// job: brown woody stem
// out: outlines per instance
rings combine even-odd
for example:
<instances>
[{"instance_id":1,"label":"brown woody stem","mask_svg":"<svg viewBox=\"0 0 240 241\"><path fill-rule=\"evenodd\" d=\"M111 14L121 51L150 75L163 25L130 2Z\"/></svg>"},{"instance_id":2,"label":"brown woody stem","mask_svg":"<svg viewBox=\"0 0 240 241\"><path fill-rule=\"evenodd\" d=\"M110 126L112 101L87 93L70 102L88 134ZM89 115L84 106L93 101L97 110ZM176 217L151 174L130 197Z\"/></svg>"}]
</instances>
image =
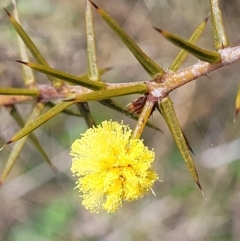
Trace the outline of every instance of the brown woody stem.
<instances>
[{"instance_id":1,"label":"brown woody stem","mask_svg":"<svg viewBox=\"0 0 240 241\"><path fill-rule=\"evenodd\" d=\"M201 61L191 66L176 73L169 72L164 74L161 78L149 81L145 83L148 85L149 91L154 96L160 99L164 98L167 94L176 89L192 81L213 71L235 62L240 59L240 45L238 46L230 47L222 49L218 51L221 56L221 62L217 64L210 64L206 62ZM37 87L40 92L40 99L44 102L58 98L64 99L68 97L69 94L75 94L77 95L87 93L92 91L92 90L79 86L69 86L67 85L57 90L53 87L49 85L38 85ZM0 95L0 105L14 104L15 103L32 100L35 100L36 98L28 96L10 96ZM121 87L131 86L139 84L139 82L129 83L108 84L106 89L112 89Z\"/></svg>"}]
</instances>

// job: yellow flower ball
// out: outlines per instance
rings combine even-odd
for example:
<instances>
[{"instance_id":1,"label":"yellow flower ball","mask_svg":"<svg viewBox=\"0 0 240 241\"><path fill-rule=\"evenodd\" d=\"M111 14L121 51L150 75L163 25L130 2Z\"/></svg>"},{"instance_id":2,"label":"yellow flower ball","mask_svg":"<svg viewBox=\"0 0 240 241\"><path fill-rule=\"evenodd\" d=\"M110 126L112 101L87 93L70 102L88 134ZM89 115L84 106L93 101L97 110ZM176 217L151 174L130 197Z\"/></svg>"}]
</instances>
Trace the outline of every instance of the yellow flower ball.
<instances>
[{"instance_id":1,"label":"yellow flower ball","mask_svg":"<svg viewBox=\"0 0 240 241\"><path fill-rule=\"evenodd\" d=\"M108 212L114 212L122 205L122 201L132 201L142 197L146 191L148 191L156 180L158 180L158 176L155 172L151 170L151 165L154 159L155 155L153 151L144 146L143 141L138 139L130 139L131 133L129 126L112 121L105 121L96 127L91 128L81 135L81 138L74 141L70 154L73 158L71 170L74 176L78 176L77 186L83 199L82 203L85 208L93 212L99 212L100 206Z\"/></svg>"}]
</instances>

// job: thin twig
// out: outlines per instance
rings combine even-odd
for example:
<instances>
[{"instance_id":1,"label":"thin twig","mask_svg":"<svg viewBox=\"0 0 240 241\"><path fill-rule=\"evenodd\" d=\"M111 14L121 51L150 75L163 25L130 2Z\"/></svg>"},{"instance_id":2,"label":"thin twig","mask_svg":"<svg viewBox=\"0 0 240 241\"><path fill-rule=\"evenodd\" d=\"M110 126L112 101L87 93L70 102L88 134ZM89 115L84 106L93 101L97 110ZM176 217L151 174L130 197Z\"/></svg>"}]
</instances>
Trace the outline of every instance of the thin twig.
<instances>
[{"instance_id":1,"label":"thin twig","mask_svg":"<svg viewBox=\"0 0 240 241\"><path fill-rule=\"evenodd\" d=\"M166 72L161 78L153 80L146 82L149 88L149 92L155 97L162 99L172 91L202 76L204 76L213 71L220 68L233 63L240 59L240 45L232 47L229 47L218 51L221 55L221 62L217 64L210 64L206 62L201 61L191 66L176 73ZM67 85L57 90L50 85L39 85L36 87L40 90L40 95L37 99L43 102L45 102L56 99L64 99L74 94L78 95L87 93L92 92L92 90L79 86L73 86ZM28 96L18 96L16 95L12 96L0 95L0 105L5 105L17 103L27 101L36 100L36 98ZM120 86L124 87L138 84L141 82L136 82L132 83L123 83L107 84L107 89L112 89L116 88Z\"/></svg>"}]
</instances>

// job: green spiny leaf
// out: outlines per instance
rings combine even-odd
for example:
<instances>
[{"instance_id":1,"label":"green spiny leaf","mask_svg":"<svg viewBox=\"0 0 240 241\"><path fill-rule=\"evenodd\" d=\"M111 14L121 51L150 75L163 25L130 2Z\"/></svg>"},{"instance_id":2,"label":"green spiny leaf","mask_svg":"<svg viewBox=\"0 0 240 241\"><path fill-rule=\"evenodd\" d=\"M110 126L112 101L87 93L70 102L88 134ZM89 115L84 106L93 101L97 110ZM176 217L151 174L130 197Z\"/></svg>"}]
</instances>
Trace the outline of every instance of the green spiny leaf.
<instances>
[{"instance_id":1,"label":"green spiny leaf","mask_svg":"<svg viewBox=\"0 0 240 241\"><path fill-rule=\"evenodd\" d=\"M16 88L0 87L0 94L3 95L17 95L32 96L36 97L39 96L40 93L38 89L32 89Z\"/></svg>"},{"instance_id":2,"label":"green spiny leaf","mask_svg":"<svg viewBox=\"0 0 240 241\"><path fill-rule=\"evenodd\" d=\"M97 10L103 19L109 26L114 32L123 42L129 49L141 64L151 77L155 78L160 77L164 74L164 70L159 66L144 53L139 47L121 27L102 9L97 6L96 4L91 1L90 1L92 4Z\"/></svg>"},{"instance_id":3,"label":"green spiny leaf","mask_svg":"<svg viewBox=\"0 0 240 241\"><path fill-rule=\"evenodd\" d=\"M189 53L185 50L181 50L168 69L172 71L176 72L180 66L186 58L188 54ZM208 16L196 29L190 38L189 37L188 43L194 44L198 39L202 33L205 28L208 18ZM190 151L193 153L193 151L186 137L183 132L182 132L186 143ZM165 99L166 102L170 102L167 106L169 107L167 108L174 108L171 104L171 100L169 96L168 98ZM164 111L165 106L163 106L160 102L161 109L163 109ZM161 112L159 108L160 114ZM174 109L172 110L174 113ZM181 128L180 126L179 124L179 128Z\"/></svg>"},{"instance_id":4,"label":"green spiny leaf","mask_svg":"<svg viewBox=\"0 0 240 241\"><path fill-rule=\"evenodd\" d=\"M13 26L25 44L26 46L32 54L33 56L36 60L39 63L46 66L49 66L47 62L42 55L33 42L21 26L10 14L5 8L5 10ZM56 79L51 76L48 76L49 80L57 87L62 85L62 83L60 80Z\"/></svg>"},{"instance_id":5,"label":"green spiny leaf","mask_svg":"<svg viewBox=\"0 0 240 241\"><path fill-rule=\"evenodd\" d=\"M25 127L18 132L18 133L22 134L22 139L15 144L12 151L11 152L4 169L0 180L0 184L2 184L5 179L8 175L12 169L16 162L20 153L21 152L24 145L27 140L29 132L25 134L23 134L24 130ZM44 106L44 105L40 103L41 104L36 104L33 110L26 123L26 128L29 124L28 123L35 119L40 113L42 110ZM43 150L37 139L33 136L32 135L31 139L34 143L39 151L43 154L46 159L45 159L50 166L55 170L51 163L46 154ZM13 108L13 110L12 114L16 117L17 121L22 124L23 121L20 116L15 113ZM17 135L16 133L15 137ZM9 143L8 141L7 145Z\"/></svg>"},{"instance_id":6,"label":"green spiny leaf","mask_svg":"<svg viewBox=\"0 0 240 241\"><path fill-rule=\"evenodd\" d=\"M193 160L189 151L189 149L184 137L183 133L181 129L177 118L171 101L168 96L161 101L161 107L160 105L161 112L172 134L181 154L188 168L190 173L194 179L196 183L202 192L202 189L199 180L198 174Z\"/></svg>"},{"instance_id":7,"label":"green spiny leaf","mask_svg":"<svg viewBox=\"0 0 240 241\"><path fill-rule=\"evenodd\" d=\"M93 81L101 81L100 79L99 70L97 64L97 58L95 42L94 25L93 19L92 8L90 2L87 0L86 1L85 19L86 25L86 31L87 43L88 63L88 75L90 80Z\"/></svg>"},{"instance_id":8,"label":"green spiny leaf","mask_svg":"<svg viewBox=\"0 0 240 241\"><path fill-rule=\"evenodd\" d=\"M26 86L33 86L31 85L35 84L35 78L32 70L26 66L22 65L23 69L24 77L24 82ZM29 61L29 60L26 47L23 41L18 34L18 40L20 52L21 59L24 59L25 61ZM14 6L13 14L17 22L20 24L20 21L17 7L16 2L15 0L12 0L13 8Z\"/></svg>"},{"instance_id":9,"label":"green spiny leaf","mask_svg":"<svg viewBox=\"0 0 240 241\"><path fill-rule=\"evenodd\" d=\"M54 107L38 117L34 120L28 123L9 140L5 145L10 144L18 140L27 135L34 130L52 118L62 111L71 106L71 105L75 103L70 101L68 102L62 102L58 104Z\"/></svg>"},{"instance_id":10,"label":"green spiny leaf","mask_svg":"<svg viewBox=\"0 0 240 241\"><path fill-rule=\"evenodd\" d=\"M66 109L62 111L64 113L68 115L70 115L78 117L82 117L82 116L78 111L74 111L70 109ZM46 105L47 106L51 108L56 106L57 105L51 102L47 102Z\"/></svg>"},{"instance_id":11,"label":"green spiny leaf","mask_svg":"<svg viewBox=\"0 0 240 241\"><path fill-rule=\"evenodd\" d=\"M91 81L97 82L101 82L99 71L97 64L97 56L95 43L94 24L92 11L92 7L89 1L87 0L85 2L86 6L85 11L86 34L87 40L87 45L88 65L88 76ZM95 122L91 114L89 106L87 102L83 103L77 103L77 106L79 110L86 122L89 128L90 127L96 126Z\"/></svg>"},{"instance_id":12,"label":"green spiny leaf","mask_svg":"<svg viewBox=\"0 0 240 241\"><path fill-rule=\"evenodd\" d=\"M212 63L210 64L219 63L221 60L221 56L218 52L208 51L200 48L190 43L175 35L168 32L154 27L155 30L162 34L164 38L165 38L172 43L177 46L181 48L182 48L196 57L201 60L207 62Z\"/></svg>"},{"instance_id":13,"label":"green spiny leaf","mask_svg":"<svg viewBox=\"0 0 240 241\"><path fill-rule=\"evenodd\" d=\"M46 153L42 147L36 136L35 137L34 133L30 133L29 136L29 138L32 143L39 152L43 157L48 164L52 167L54 166L52 164ZM19 127L23 128L25 125L25 123L22 117L13 104L9 107L8 105L8 110L9 110L11 115L15 120L18 123ZM35 110L36 110L39 115L40 113L44 108L45 107L43 103L37 103L35 106Z\"/></svg>"},{"instance_id":14,"label":"green spiny leaf","mask_svg":"<svg viewBox=\"0 0 240 241\"><path fill-rule=\"evenodd\" d=\"M92 126L96 126L96 124L90 112L89 106L88 106L87 102L83 102L85 103L77 103L77 106L80 112L84 118L89 128L94 127Z\"/></svg>"},{"instance_id":15,"label":"green spiny leaf","mask_svg":"<svg viewBox=\"0 0 240 241\"><path fill-rule=\"evenodd\" d=\"M6 164L2 173L0 181L0 185L2 185L2 184L6 178L7 177L14 166L19 156L19 155L23 148L27 140L27 137L29 136L25 136L25 137L21 139L21 140L16 143L11 151L10 156L9 156Z\"/></svg>"},{"instance_id":16,"label":"green spiny leaf","mask_svg":"<svg viewBox=\"0 0 240 241\"><path fill-rule=\"evenodd\" d=\"M145 93L148 92L148 88L146 84L144 83L136 83L136 84L129 86L118 86L114 88L103 90L96 91L79 95L73 98L65 100L66 101L83 102L97 100L95 101L107 99L113 97L123 96L133 94Z\"/></svg>"},{"instance_id":17,"label":"green spiny leaf","mask_svg":"<svg viewBox=\"0 0 240 241\"><path fill-rule=\"evenodd\" d=\"M172 71L176 72L181 65L187 57L188 53L186 50L181 50L172 63L169 67L168 69ZM190 38L189 38L187 42L193 44L197 41L203 32L205 28L207 23L208 17L196 28L196 29Z\"/></svg>"},{"instance_id":18,"label":"green spiny leaf","mask_svg":"<svg viewBox=\"0 0 240 241\"><path fill-rule=\"evenodd\" d=\"M221 10L219 6L219 0L210 0L211 15L212 23L212 28L213 32L214 42L216 49L219 49L227 47L229 45L228 42L224 26L222 17Z\"/></svg>"},{"instance_id":19,"label":"green spiny leaf","mask_svg":"<svg viewBox=\"0 0 240 241\"><path fill-rule=\"evenodd\" d=\"M142 133L147 121L151 114L155 103L147 100L146 103L145 103L140 115L139 116L137 123L132 133L131 138L132 139L139 139Z\"/></svg>"},{"instance_id":20,"label":"green spiny leaf","mask_svg":"<svg viewBox=\"0 0 240 241\"><path fill-rule=\"evenodd\" d=\"M34 63L29 63L21 61L16 61L18 62L26 65L31 68L43 73L48 74L46 75L51 75L55 77L71 83L81 85L81 86L93 89L98 89L103 88L105 87L105 83L100 82L96 82L84 79L81 78L64 72L42 65Z\"/></svg>"}]
</instances>

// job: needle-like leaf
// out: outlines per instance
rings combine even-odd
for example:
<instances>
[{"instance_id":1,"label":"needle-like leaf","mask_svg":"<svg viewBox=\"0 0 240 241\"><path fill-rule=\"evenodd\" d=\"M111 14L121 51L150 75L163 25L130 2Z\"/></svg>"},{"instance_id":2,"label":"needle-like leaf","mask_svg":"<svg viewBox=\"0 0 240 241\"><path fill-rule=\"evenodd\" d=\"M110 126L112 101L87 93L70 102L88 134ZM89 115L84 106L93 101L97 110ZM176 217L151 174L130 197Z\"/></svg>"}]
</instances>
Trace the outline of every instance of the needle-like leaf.
<instances>
[{"instance_id":1,"label":"needle-like leaf","mask_svg":"<svg viewBox=\"0 0 240 241\"><path fill-rule=\"evenodd\" d=\"M38 89L32 89L16 88L0 87L0 94L3 95L17 95L32 96L36 97L39 96L40 93Z\"/></svg>"},{"instance_id":2,"label":"needle-like leaf","mask_svg":"<svg viewBox=\"0 0 240 241\"><path fill-rule=\"evenodd\" d=\"M142 51L139 47L130 37L119 25L119 24L110 17L103 9L99 8L96 4L91 1L90 1L92 4L97 10L103 19L114 32L123 42L133 54L148 73L152 78L155 78L160 77L164 74L164 70L159 66Z\"/></svg>"},{"instance_id":3,"label":"needle-like leaf","mask_svg":"<svg viewBox=\"0 0 240 241\"><path fill-rule=\"evenodd\" d=\"M188 54L189 53L185 50L181 50L172 63L169 67L168 69L172 71L176 72L178 69L182 64L186 58ZM203 32L206 26L209 16L196 28L196 29L188 40L187 42L193 44L197 41Z\"/></svg>"},{"instance_id":4,"label":"needle-like leaf","mask_svg":"<svg viewBox=\"0 0 240 241\"><path fill-rule=\"evenodd\" d=\"M82 116L78 111L74 111L70 109L66 109L62 111L64 113L68 115L79 117L83 117ZM47 102L46 105L47 106L51 108L56 106L57 105L51 102Z\"/></svg>"},{"instance_id":5,"label":"needle-like leaf","mask_svg":"<svg viewBox=\"0 0 240 241\"><path fill-rule=\"evenodd\" d=\"M86 29L87 45L88 65L88 76L91 81L100 82L101 82L99 71L97 64L97 58L95 42L94 25L92 10L92 6L88 0L86 0L85 3L85 17ZM77 103L77 108L78 106L79 111L83 116L89 128L95 126L95 122L94 119L91 114L89 106L87 102L83 102L85 103Z\"/></svg>"},{"instance_id":6,"label":"needle-like leaf","mask_svg":"<svg viewBox=\"0 0 240 241\"><path fill-rule=\"evenodd\" d=\"M95 100L96 101L102 100L114 97L123 96L133 94L139 94L148 92L148 88L146 84L144 83L137 83L130 86L117 86L114 88L102 90L97 91L88 93L82 94L70 99L64 100L67 101L82 102L91 101Z\"/></svg>"},{"instance_id":7,"label":"needle-like leaf","mask_svg":"<svg viewBox=\"0 0 240 241\"><path fill-rule=\"evenodd\" d=\"M196 168L192 158L187 144L175 113L171 100L170 100L168 96L161 101L160 109L163 116L173 136L176 144L191 174L199 188L202 192L203 196L205 197L201 186Z\"/></svg>"},{"instance_id":8,"label":"needle-like leaf","mask_svg":"<svg viewBox=\"0 0 240 241\"><path fill-rule=\"evenodd\" d=\"M83 116L83 117L85 120L89 128L94 127L92 126L96 126L96 124L93 117L92 116L90 112L90 110L87 102L82 102L84 103L77 103L77 108L78 106L79 111Z\"/></svg>"},{"instance_id":9,"label":"needle-like leaf","mask_svg":"<svg viewBox=\"0 0 240 241\"><path fill-rule=\"evenodd\" d=\"M42 55L33 42L21 26L10 14L6 9L4 9L6 12L13 26L25 44L25 45L29 50L38 63L43 64L41 65L49 66L47 62ZM49 80L53 83L55 87L58 87L62 85L62 81L59 80L52 77L53 76L48 76Z\"/></svg>"},{"instance_id":10,"label":"needle-like leaf","mask_svg":"<svg viewBox=\"0 0 240 241\"><path fill-rule=\"evenodd\" d=\"M50 119L57 115L57 114L61 112L75 103L70 101L68 102L62 102L58 104L54 107L38 117L32 121L26 124L24 128L23 128L14 135L5 145L10 144L18 140L27 135L34 130L46 122Z\"/></svg>"},{"instance_id":11,"label":"needle-like leaf","mask_svg":"<svg viewBox=\"0 0 240 241\"><path fill-rule=\"evenodd\" d=\"M214 42L216 49L219 49L227 47L229 45L228 42L224 26L222 17L221 10L219 6L219 0L210 0L211 15L212 23L212 28L213 32Z\"/></svg>"},{"instance_id":12,"label":"needle-like leaf","mask_svg":"<svg viewBox=\"0 0 240 241\"><path fill-rule=\"evenodd\" d=\"M218 63L221 61L221 56L218 52L210 51L205 50L198 47L192 44L173 34L166 31L164 31L155 27L154 28L155 30L162 34L164 38L165 38L172 43L177 46L185 50L193 55L199 59L203 61L211 63L211 64Z\"/></svg>"},{"instance_id":13,"label":"needle-like leaf","mask_svg":"<svg viewBox=\"0 0 240 241\"><path fill-rule=\"evenodd\" d=\"M172 63L169 67L168 69L172 71L176 72L186 58L188 54L189 53L185 50L181 50ZM193 44L197 41L203 32L206 26L207 21L209 17L209 15L196 29L188 40L187 42ZM190 151L193 153L193 151L186 137L183 132L186 143ZM170 97L167 98L169 99L165 101L171 101ZM163 106L160 108L164 108Z\"/></svg>"},{"instance_id":14,"label":"needle-like leaf","mask_svg":"<svg viewBox=\"0 0 240 241\"><path fill-rule=\"evenodd\" d=\"M25 85L30 87L34 86L35 82L35 78L32 70L26 66L23 65L22 68L23 68L24 78L23 78ZM23 41L19 35L17 35L19 47L21 59L24 59L25 61L29 61L27 50L25 45ZM16 20L19 24L20 26L20 21L18 12L17 5L15 0L12 0L13 8L13 16L14 16Z\"/></svg>"},{"instance_id":15,"label":"needle-like leaf","mask_svg":"<svg viewBox=\"0 0 240 241\"><path fill-rule=\"evenodd\" d=\"M48 164L52 167L52 164L46 153L42 147L36 136L35 137L34 133L30 133L29 136L29 138L32 143L39 152L43 157ZM23 128L25 125L25 123L21 115L15 107L16 106L12 105L7 107L11 115L17 123L19 126L19 127ZM40 114L40 113L44 108L45 107L43 103L37 103L34 108L35 108L38 114Z\"/></svg>"},{"instance_id":16,"label":"needle-like leaf","mask_svg":"<svg viewBox=\"0 0 240 241\"><path fill-rule=\"evenodd\" d=\"M95 42L94 25L91 3L87 0L86 1L85 13L86 31L87 43L88 63L88 75L90 80L93 81L101 81L99 71L97 64L97 58Z\"/></svg>"},{"instance_id":17,"label":"needle-like leaf","mask_svg":"<svg viewBox=\"0 0 240 241\"><path fill-rule=\"evenodd\" d=\"M23 138L16 143L11 151L10 155L5 166L0 179L0 185L2 184L16 163L18 159L19 155L23 148L27 140L28 136L29 135L24 135ZM50 165L54 172L56 172L56 168L52 165L50 160L43 149L42 148L36 137L35 137L32 132L30 135L30 139L41 154L44 158L46 162ZM32 112L27 121L26 126L27 126L29 121L30 121L40 114L40 113L44 107L44 105L40 103L36 104ZM10 111L13 116L20 126L24 126L24 122L21 117L17 112L13 105ZM18 131L21 132L21 131L22 130Z\"/></svg>"},{"instance_id":18,"label":"needle-like leaf","mask_svg":"<svg viewBox=\"0 0 240 241\"><path fill-rule=\"evenodd\" d=\"M6 178L7 177L14 166L17 160L19 155L23 148L27 140L28 136L23 137L20 141L16 143L11 151L10 155L9 156L6 164L2 172L0 180L0 187L5 180Z\"/></svg>"},{"instance_id":19,"label":"needle-like leaf","mask_svg":"<svg viewBox=\"0 0 240 241\"><path fill-rule=\"evenodd\" d=\"M131 138L132 139L139 139L142 133L147 121L151 114L155 103L153 101L149 101L147 100L142 110L140 115L139 116L137 123L132 133Z\"/></svg>"},{"instance_id":20,"label":"needle-like leaf","mask_svg":"<svg viewBox=\"0 0 240 241\"><path fill-rule=\"evenodd\" d=\"M50 75L68 82L92 89L98 89L105 88L105 83L101 82L96 82L88 80L84 79L86 78L81 78L77 76L72 75L46 66L34 63L29 63L22 61L16 61L23 64L24 64L33 69L46 74L49 75Z\"/></svg>"}]
</instances>

